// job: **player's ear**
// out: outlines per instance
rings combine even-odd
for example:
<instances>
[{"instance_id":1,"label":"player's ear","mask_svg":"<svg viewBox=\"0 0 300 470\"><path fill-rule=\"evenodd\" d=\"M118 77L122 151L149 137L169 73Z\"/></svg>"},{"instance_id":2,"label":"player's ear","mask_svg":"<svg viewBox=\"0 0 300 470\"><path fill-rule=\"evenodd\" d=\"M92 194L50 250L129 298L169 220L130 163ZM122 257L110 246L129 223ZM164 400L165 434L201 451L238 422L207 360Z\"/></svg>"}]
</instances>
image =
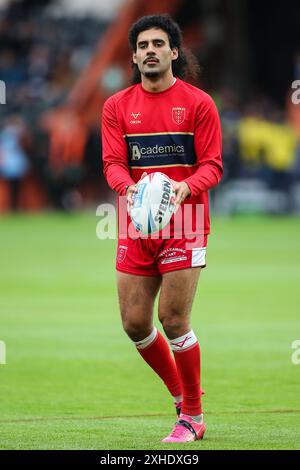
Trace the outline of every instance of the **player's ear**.
<instances>
[{"instance_id":1,"label":"player's ear","mask_svg":"<svg viewBox=\"0 0 300 470\"><path fill-rule=\"evenodd\" d=\"M132 58L134 64L137 64L136 53L133 53Z\"/></svg>"},{"instance_id":2,"label":"player's ear","mask_svg":"<svg viewBox=\"0 0 300 470\"><path fill-rule=\"evenodd\" d=\"M176 60L178 57L178 49L179 48L175 47L173 48L172 49L172 60Z\"/></svg>"}]
</instances>

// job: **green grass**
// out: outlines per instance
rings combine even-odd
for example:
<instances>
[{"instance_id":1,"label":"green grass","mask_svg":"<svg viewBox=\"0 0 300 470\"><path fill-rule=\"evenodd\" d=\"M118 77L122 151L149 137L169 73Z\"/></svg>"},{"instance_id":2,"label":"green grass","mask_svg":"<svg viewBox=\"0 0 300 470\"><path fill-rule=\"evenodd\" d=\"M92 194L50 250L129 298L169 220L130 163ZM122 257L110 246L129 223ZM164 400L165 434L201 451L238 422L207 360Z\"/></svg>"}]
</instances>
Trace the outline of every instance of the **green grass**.
<instances>
[{"instance_id":1,"label":"green grass","mask_svg":"<svg viewBox=\"0 0 300 470\"><path fill-rule=\"evenodd\" d=\"M177 446L163 444L159 441L170 431L175 419L172 402L163 385L142 360L121 328L115 285L114 256L115 241L99 241L96 237L97 217L89 214L66 216L54 214L32 216L1 216L0 222L0 340L5 341L7 349L7 365L0 365L0 449L300 449L300 367L291 363L291 343L300 337L299 303L300 291L300 219L251 217L214 220L208 251L208 268L202 273L193 310L193 327L201 343L203 370L204 405L208 430L203 441Z\"/></svg>"}]
</instances>

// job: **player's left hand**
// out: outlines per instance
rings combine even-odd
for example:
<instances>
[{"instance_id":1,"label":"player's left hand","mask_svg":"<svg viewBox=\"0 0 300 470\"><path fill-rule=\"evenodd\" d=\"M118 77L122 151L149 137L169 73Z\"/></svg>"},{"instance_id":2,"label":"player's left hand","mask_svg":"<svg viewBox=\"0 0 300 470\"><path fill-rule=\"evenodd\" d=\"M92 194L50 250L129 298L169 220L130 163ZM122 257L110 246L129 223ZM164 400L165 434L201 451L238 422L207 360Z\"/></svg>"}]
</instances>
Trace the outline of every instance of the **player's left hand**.
<instances>
[{"instance_id":1,"label":"player's left hand","mask_svg":"<svg viewBox=\"0 0 300 470\"><path fill-rule=\"evenodd\" d=\"M172 183L176 194L175 202L174 203L176 207L180 205L190 194L190 189L187 183L183 181L181 182L177 182L173 180L172 179Z\"/></svg>"}]
</instances>

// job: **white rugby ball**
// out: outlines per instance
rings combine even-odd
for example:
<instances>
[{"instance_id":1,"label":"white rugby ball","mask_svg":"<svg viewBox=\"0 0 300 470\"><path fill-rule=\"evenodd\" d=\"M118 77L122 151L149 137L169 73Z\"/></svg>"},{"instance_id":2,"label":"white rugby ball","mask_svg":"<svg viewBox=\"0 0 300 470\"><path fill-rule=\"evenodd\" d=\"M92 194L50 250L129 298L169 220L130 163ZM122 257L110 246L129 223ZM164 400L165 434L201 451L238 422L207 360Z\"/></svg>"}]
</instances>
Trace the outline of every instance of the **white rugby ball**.
<instances>
[{"instance_id":1,"label":"white rugby ball","mask_svg":"<svg viewBox=\"0 0 300 470\"><path fill-rule=\"evenodd\" d=\"M133 205L130 211L130 217L136 229L143 234L150 234L162 230L170 221L175 209L174 203L175 197L175 193L170 178L161 172L157 172L147 175L136 184L138 192L134 194Z\"/></svg>"}]
</instances>

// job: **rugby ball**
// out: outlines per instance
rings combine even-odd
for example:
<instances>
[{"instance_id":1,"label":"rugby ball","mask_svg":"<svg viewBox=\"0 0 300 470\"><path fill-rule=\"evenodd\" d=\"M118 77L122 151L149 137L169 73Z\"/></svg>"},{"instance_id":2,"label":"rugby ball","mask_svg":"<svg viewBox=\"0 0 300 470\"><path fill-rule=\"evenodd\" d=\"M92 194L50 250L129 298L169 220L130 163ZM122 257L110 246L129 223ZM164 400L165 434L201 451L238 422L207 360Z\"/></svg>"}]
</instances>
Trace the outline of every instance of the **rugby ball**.
<instances>
[{"instance_id":1,"label":"rugby ball","mask_svg":"<svg viewBox=\"0 0 300 470\"><path fill-rule=\"evenodd\" d=\"M174 200L175 202L175 193L170 178L161 172L157 172L147 175L136 184L137 191L134 195L133 200L133 205L130 210L130 217L136 229L143 234L149 234L157 232L163 229L170 221L175 209Z\"/></svg>"}]
</instances>

